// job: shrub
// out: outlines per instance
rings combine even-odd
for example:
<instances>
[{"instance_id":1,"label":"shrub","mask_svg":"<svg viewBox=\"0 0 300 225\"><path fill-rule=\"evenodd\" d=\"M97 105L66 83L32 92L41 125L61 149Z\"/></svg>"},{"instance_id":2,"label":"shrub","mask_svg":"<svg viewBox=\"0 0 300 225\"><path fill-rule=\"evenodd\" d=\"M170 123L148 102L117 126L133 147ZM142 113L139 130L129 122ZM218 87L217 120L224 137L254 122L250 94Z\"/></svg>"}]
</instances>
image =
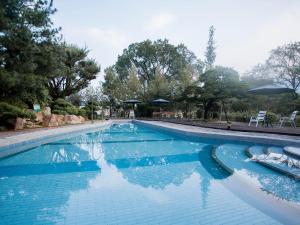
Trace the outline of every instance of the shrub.
<instances>
[{"instance_id":1,"label":"shrub","mask_svg":"<svg viewBox=\"0 0 300 225\"><path fill-rule=\"evenodd\" d=\"M35 114L33 112L27 111L26 110L13 105L9 104L5 102L0 102L0 117L7 116L11 117L11 118L15 117L14 118L18 117L23 118L35 119Z\"/></svg>"},{"instance_id":2,"label":"shrub","mask_svg":"<svg viewBox=\"0 0 300 225\"><path fill-rule=\"evenodd\" d=\"M63 99L58 99L56 100L55 100L52 106L52 111L54 114L67 115L65 114L79 115L79 109L77 108L73 105L67 101Z\"/></svg>"},{"instance_id":3,"label":"shrub","mask_svg":"<svg viewBox=\"0 0 300 225\"><path fill-rule=\"evenodd\" d=\"M275 113L271 112L267 112L267 116L269 123L273 124L277 122L278 122L279 118L278 117Z\"/></svg>"},{"instance_id":4,"label":"shrub","mask_svg":"<svg viewBox=\"0 0 300 225\"><path fill-rule=\"evenodd\" d=\"M5 128L9 129L13 129L15 125L16 117L33 119L35 118L35 114L33 112L27 111L26 110L13 105L9 104L5 102L0 102L0 123L2 128L0 129L5 129Z\"/></svg>"},{"instance_id":5,"label":"shrub","mask_svg":"<svg viewBox=\"0 0 300 225\"><path fill-rule=\"evenodd\" d=\"M232 113L228 113L228 117L231 121L242 122L249 122L251 115L253 115L251 116L255 115L249 112L230 112ZM224 117L224 115L221 116Z\"/></svg>"},{"instance_id":6,"label":"shrub","mask_svg":"<svg viewBox=\"0 0 300 225\"><path fill-rule=\"evenodd\" d=\"M78 115L81 116L86 117L87 115L87 113L85 109L78 109Z\"/></svg>"},{"instance_id":7,"label":"shrub","mask_svg":"<svg viewBox=\"0 0 300 225\"><path fill-rule=\"evenodd\" d=\"M56 109L51 111L53 112L51 113L61 115L66 115L67 113L67 112L63 110L58 110Z\"/></svg>"}]
</instances>

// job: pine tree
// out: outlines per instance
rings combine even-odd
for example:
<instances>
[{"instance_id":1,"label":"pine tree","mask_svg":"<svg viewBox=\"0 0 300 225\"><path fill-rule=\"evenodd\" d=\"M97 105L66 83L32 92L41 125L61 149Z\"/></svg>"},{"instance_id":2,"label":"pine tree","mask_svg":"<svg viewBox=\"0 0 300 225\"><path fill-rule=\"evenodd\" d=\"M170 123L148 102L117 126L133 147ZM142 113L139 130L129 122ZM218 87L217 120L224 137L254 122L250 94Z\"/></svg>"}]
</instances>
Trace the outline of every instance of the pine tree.
<instances>
[{"instance_id":1,"label":"pine tree","mask_svg":"<svg viewBox=\"0 0 300 225\"><path fill-rule=\"evenodd\" d=\"M205 62L206 66L206 70L208 70L212 68L215 61L216 55L215 51L216 47L215 48L214 34L215 30L214 26L210 26L209 31L209 39L207 44L207 48L205 54L206 60Z\"/></svg>"}]
</instances>

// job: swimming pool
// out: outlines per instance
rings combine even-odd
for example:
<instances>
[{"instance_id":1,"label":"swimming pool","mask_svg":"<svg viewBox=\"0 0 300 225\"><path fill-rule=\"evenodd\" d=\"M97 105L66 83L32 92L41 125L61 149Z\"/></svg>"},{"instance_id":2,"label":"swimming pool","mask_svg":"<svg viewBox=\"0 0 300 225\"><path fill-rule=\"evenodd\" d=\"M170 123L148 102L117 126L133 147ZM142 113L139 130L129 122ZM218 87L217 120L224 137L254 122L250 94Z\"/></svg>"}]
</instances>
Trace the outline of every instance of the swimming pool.
<instances>
[{"instance_id":1,"label":"swimming pool","mask_svg":"<svg viewBox=\"0 0 300 225\"><path fill-rule=\"evenodd\" d=\"M114 124L108 129L83 134L39 146L22 153L0 160L0 224L10 225L15 224L279 224L284 223L291 224L300 219L288 214L300 204L300 182L250 161L243 152L251 143L196 137L175 133L138 124L126 123L123 124ZM220 160L244 176L247 184L227 172L211 157L214 149ZM286 211L277 210L276 204L283 205ZM261 189L252 188L252 183Z\"/></svg>"}]
</instances>

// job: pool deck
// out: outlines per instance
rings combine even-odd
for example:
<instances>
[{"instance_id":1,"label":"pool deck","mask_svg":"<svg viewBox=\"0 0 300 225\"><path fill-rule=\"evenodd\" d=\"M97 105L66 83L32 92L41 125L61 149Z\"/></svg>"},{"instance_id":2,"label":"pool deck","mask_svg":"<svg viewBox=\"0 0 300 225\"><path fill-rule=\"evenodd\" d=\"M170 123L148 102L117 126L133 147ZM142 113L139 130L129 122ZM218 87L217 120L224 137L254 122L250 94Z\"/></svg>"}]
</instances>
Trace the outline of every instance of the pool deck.
<instances>
[{"instance_id":1,"label":"pool deck","mask_svg":"<svg viewBox=\"0 0 300 225\"><path fill-rule=\"evenodd\" d=\"M274 124L271 126L267 127L259 125L258 127L255 127L255 124L253 122L249 127L247 122L232 122L230 129L230 130L237 131L246 132L263 133L278 134L283 135L300 136L300 127L295 128L288 126L284 126L280 127L279 124ZM215 129L228 130L228 124L224 121L211 121L207 122L194 119L183 119L163 118L157 119L141 118L142 120L157 121L169 122L172 123L188 125L206 128L211 128Z\"/></svg>"},{"instance_id":2,"label":"pool deck","mask_svg":"<svg viewBox=\"0 0 300 225\"><path fill-rule=\"evenodd\" d=\"M252 141L266 144L287 145L300 146L300 136L286 135L268 133L250 132L238 131L218 129L201 127L181 124L174 123L161 121L137 120L136 121L142 123L161 127L174 130L181 131L195 135L206 137L213 137L220 138L237 140L246 141Z\"/></svg>"}]
</instances>

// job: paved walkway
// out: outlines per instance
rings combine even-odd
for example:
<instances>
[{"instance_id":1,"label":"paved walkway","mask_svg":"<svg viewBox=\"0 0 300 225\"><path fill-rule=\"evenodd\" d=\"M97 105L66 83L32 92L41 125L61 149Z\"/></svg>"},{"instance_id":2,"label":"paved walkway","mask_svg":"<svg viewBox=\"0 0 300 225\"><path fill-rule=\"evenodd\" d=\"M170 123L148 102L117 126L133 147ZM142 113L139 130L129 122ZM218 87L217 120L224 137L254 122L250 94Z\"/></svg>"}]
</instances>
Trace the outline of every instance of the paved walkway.
<instances>
[{"instance_id":1,"label":"paved walkway","mask_svg":"<svg viewBox=\"0 0 300 225\"><path fill-rule=\"evenodd\" d=\"M42 138L50 136L57 136L66 134L72 132L80 131L88 129L93 129L111 124L111 121L97 121L94 123L88 122L84 124L72 125L63 126L59 127L44 128L30 129L18 131L16 131L0 132L0 147L20 143L27 141L33 141L33 140Z\"/></svg>"}]
</instances>

